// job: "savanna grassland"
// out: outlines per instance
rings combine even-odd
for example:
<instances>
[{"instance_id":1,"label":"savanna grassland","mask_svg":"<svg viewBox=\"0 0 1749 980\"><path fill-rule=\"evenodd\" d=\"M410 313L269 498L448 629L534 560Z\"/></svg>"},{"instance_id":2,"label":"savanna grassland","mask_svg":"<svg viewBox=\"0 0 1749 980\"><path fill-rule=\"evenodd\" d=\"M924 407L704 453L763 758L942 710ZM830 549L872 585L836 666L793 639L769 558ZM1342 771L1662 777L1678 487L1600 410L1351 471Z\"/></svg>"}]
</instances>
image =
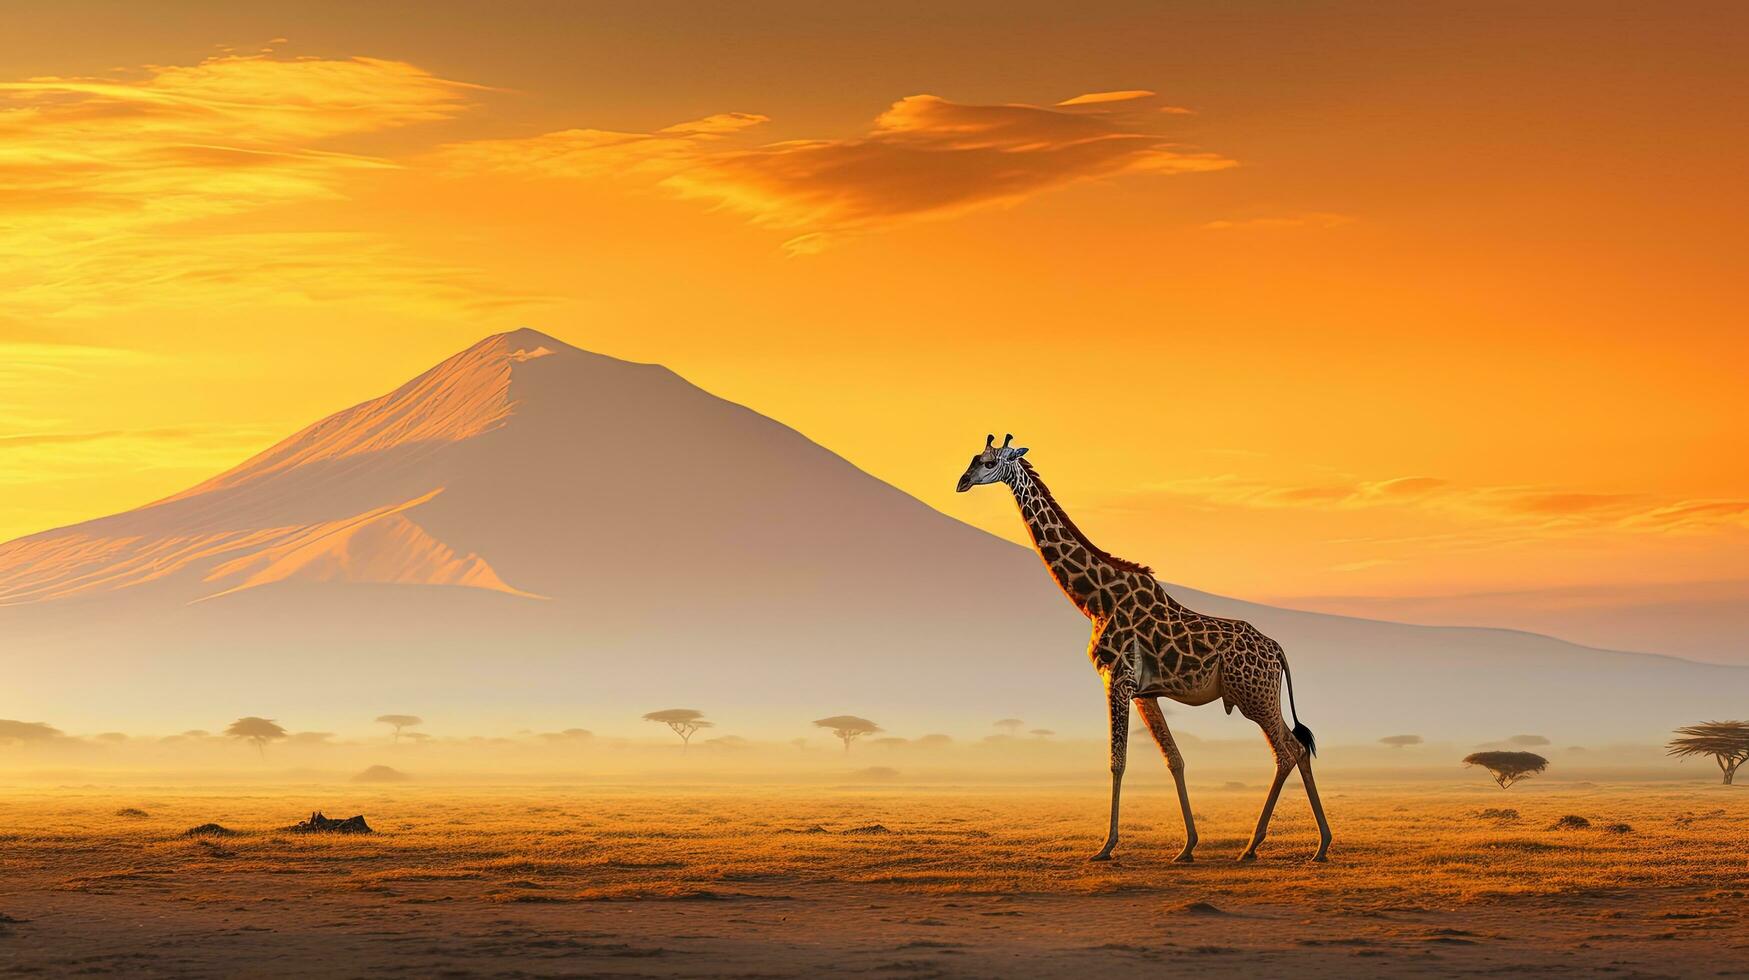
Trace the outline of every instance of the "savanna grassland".
<instances>
[{"instance_id":1,"label":"savanna grassland","mask_svg":"<svg viewBox=\"0 0 1749 980\"><path fill-rule=\"evenodd\" d=\"M162 789L18 791L0 796L0 973L213 976L1111 976L1182 970L1205 975L1510 974L1532 969L1583 975L1749 975L1749 791L1697 783L1427 787L1330 781L1325 794L1336 836L1328 865L1309 864L1315 832L1296 784L1286 789L1273 833L1256 864L1235 864L1262 789L1192 787L1202 840L1195 865L1171 864L1183 840L1173 796L1157 784L1128 792L1119 861L1088 864L1103 824L1104 793L1092 786L1017 789L592 787L527 790L295 787L227 792ZM378 832L368 836L297 835L280 830L321 806L331 817L363 813ZM215 821L233 835L183 836L188 828ZM1584 829L1554 828L1568 814L1590 821Z\"/></svg>"}]
</instances>

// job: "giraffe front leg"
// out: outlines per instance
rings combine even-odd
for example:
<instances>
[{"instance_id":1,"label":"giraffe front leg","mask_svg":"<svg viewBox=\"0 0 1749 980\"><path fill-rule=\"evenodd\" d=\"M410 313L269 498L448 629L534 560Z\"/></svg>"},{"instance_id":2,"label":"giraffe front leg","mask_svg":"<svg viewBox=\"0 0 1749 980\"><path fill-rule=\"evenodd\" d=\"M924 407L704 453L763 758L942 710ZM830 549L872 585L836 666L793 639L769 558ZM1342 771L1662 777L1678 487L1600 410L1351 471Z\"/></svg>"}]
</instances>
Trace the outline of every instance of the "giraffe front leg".
<instances>
[{"instance_id":1,"label":"giraffe front leg","mask_svg":"<svg viewBox=\"0 0 1749 980\"><path fill-rule=\"evenodd\" d=\"M1185 827L1186 841L1181 853L1173 860L1177 863L1194 863L1194 852L1198 839L1194 818L1188 798L1184 769L1184 760L1171 734L1163 713L1156 698L1141 698L1137 703L1143 718L1166 760L1169 769L1174 779Z\"/></svg>"},{"instance_id":2,"label":"giraffe front leg","mask_svg":"<svg viewBox=\"0 0 1749 980\"><path fill-rule=\"evenodd\" d=\"M1130 704L1134 686L1127 675L1118 675L1115 669L1107 678L1110 731L1110 752L1111 796L1108 835L1102 849L1088 860L1095 861L1108 861L1118 842L1118 833L1121 785L1126 762Z\"/></svg>"}]
</instances>

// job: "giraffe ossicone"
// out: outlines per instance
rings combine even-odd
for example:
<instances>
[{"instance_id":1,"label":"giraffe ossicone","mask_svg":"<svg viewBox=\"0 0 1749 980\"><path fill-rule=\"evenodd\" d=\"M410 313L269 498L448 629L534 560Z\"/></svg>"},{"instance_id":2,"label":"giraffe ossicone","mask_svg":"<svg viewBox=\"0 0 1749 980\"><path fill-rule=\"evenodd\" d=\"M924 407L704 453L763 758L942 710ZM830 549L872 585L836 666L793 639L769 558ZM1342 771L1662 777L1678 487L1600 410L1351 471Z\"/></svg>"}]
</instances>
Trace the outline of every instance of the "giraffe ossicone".
<instances>
[{"instance_id":1,"label":"giraffe ossicone","mask_svg":"<svg viewBox=\"0 0 1749 980\"><path fill-rule=\"evenodd\" d=\"M990 433L982 452L975 454L955 488L962 493L975 486L1003 483L1011 490L1035 548L1056 584L1093 625L1088 655L1106 685L1110 731L1111 799L1107 839L1093 860L1109 859L1118 841L1119 800L1126 761L1130 709L1133 701L1165 758L1175 782L1186 831L1186 845L1176 860L1190 862L1198 839L1184 778L1184 763L1157 702L1161 696L1192 707L1220 700L1229 713L1235 708L1259 726L1274 755L1277 768L1253 834L1240 860L1255 860L1286 777L1297 765L1321 836L1313 861L1325 861L1331 836L1310 767L1315 741L1294 710L1291 676L1281 646L1248 622L1199 614L1172 599L1148 567L1116 557L1095 546L1065 512L1026 457L1027 447L1013 447L1011 433L999 447ZM1282 714L1280 692L1285 679L1293 722L1291 729Z\"/></svg>"}]
</instances>

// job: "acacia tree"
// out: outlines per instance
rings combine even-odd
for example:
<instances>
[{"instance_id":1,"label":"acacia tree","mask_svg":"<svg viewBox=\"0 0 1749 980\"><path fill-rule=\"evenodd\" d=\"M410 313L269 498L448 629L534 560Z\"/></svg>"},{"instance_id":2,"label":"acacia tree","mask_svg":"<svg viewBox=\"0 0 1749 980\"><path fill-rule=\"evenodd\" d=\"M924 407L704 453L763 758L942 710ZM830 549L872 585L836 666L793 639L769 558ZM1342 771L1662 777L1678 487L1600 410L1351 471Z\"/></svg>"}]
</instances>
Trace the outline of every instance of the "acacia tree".
<instances>
[{"instance_id":1,"label":"acacia tree","mask_svg":"<svg viewBox=\"0 0 1749 980\"><path fill-rule=\"evenodd\" d=\"M270 741L285 738L287 731L272 720L253 716L246 716L235 721L223 731L225 735L254 743L263 759L265 752L265 745Z\"/></svg>"},{"instance_id":2,"label":"acacia tree","mask_svg":"<svg viewBox=\"0 0 1749 980\"><path fill-rule=\"evenodd\" d=\"M1679 757L1709 755L1714 757L1723 774L1723 785L1733 785L1735 771L1744 762L1749 760L1749 722L1737 721L1714 721L1676 729L1678 737L1671 740L1667 745L1668 754Z\"/></svg>"},{"instance_id":3,"label":"acacia tree","mask_svg":"<svg viewBox=\"0 0 1749 980\"><path fill-rule=\"evenodd\" d=\"M1379 739L1380 743L1399 749L1409 746L1423 744L1422 736L1411 734L1389 736Z\"/></svg>"},{"instance_id":4,"label":"acacia tree","mask_svg":"<svg viewBox=\"0 0 1749 980\"><path fill-rule=\"evenodd\" d=\"M403 729L423 725L422 717L405 714L385 714L377 717L375 721L393 726L394 732L394 739L397 743L401 737Z\"/></svg>"},{"instance_id":5,"label":"acacia tree","mask_svg":"<svg viewBox=\"0 0 1749 980\"><path fill-rule=\"evenodd\" d=\"M1484 751L1466 756L1462 762L1466 765L1478 765L1488 770L1503 790L1516 782L1546 769L1549 761L1536 753L1503 751Z\"/></svg>"},{"instance_id":6,"label":"acacia tree","mask_svg":"<svg viewBox=\"0 0 1749 980\"><path fill-rule=\"evenodd\" d=\"M815 726L827 729L842 741L847 753L851 743L857 737L875 733L882 730L878 725L867 719L856 716L843 715L818 719L813 722Z\"/></svg>"},{"instance_id":7,"label":"acacia tree","mask_svg":"<svg viewBox=\"0 0 1749 980\"><path fill-rule=\"evenodd\" d=\"M702 712L694 709L675 708L651 712L644 715L644 720L665 724L683 740L683 753L689 747L691 738L698 730L714 727L714 723L704 719Z\"/></svg>"},{"instance_id":8,"label":"acacia tree","mask_svg":"<svg viewBox=\"0 0 1749 980\"><path fill-rule=\"evenodd\" d=\"M1056 735L1054 730L1043 728L1029 730L1028 734L1032 735L1040 739L1047 739Z\"/></svg>"},{"instance_id":9,"label":"acacia tree","mask_svg":"<svg viewBox=\"0 0 1749 980\"><path fill-rule=\"evenodd\" d=\"M995 727L1001 729L1007 734L1011 736L1016 735L1024 727L1025 723L1022 719L1015 718L1000 719L993 723Z\"/></svg>"}]
</instances>

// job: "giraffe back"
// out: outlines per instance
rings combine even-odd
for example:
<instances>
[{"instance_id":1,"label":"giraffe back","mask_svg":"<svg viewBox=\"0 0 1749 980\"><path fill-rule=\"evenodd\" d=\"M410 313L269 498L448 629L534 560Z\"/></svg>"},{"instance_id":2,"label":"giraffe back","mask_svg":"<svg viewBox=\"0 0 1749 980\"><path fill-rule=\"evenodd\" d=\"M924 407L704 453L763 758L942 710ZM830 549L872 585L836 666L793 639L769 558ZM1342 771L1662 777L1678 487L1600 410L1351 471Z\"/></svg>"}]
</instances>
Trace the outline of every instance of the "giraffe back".
<instances>
[{"instance_id":1,"label":"giraffe back","mask_svg":"<svg viewBox=\"0 0 1749 980\"><path fill-rule=\"evenodd\" d=\"M1116 604L1095 645L1111 652L1107 656L1128 658L1138 696L1163 696L1189 704L1201 704L1224 696L1236 682L1245 688L1279 690L1280 646L1247 621L1212 616L1192 611L1172 598L1153 576L1136 573L1124 602Z\"/></svg>"}]
</instances>

